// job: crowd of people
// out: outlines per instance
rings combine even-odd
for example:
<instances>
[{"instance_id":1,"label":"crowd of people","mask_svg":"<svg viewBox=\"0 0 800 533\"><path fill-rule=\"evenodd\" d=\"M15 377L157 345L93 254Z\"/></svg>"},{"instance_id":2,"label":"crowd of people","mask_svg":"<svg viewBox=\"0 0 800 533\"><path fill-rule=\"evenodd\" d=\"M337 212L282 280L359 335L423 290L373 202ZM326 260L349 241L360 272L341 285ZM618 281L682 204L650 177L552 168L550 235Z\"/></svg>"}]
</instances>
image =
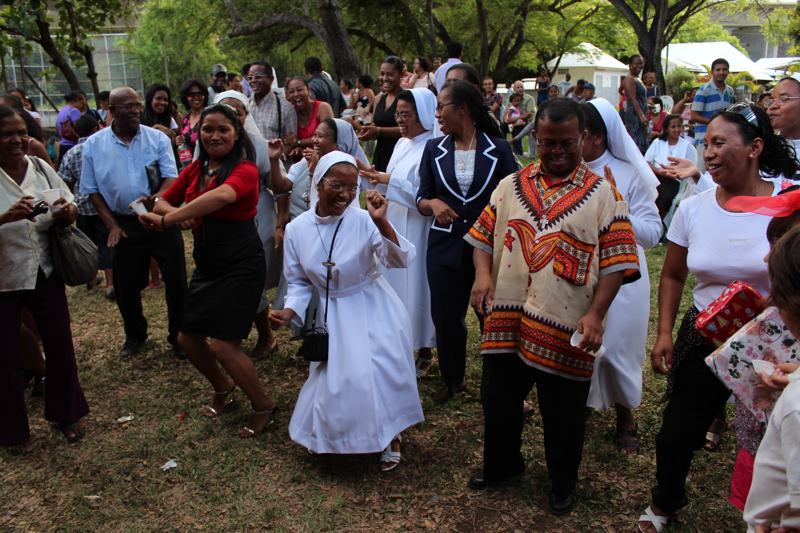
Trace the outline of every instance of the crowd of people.
<instances>
[{"instance_id":1,"label":"crowd of people","mask_svg":"<svg viewBox=\"0 0 800 533\"><path fill-rule=\"evenodd\" d=\"M657 108L658 134L650 138L647 100L661 102L654 78L639 79L644 61L635 55L622 88L623 110L595 94L590 83L554 84L542 69L532 96L514 81L507 100L497 93L494 81L463 61L461 44L451 43L441 65L419 56L410 64L392 55L381 62L375 94L371 77L333 82L318 58L307 58L303 76L288 77L281 93L273 67L263 60L247 64L241 76L216 63L209 84L193 78L180 87L181 116L168 86L155 83L141 96L129 86L112 89L101 109L90 113L84 93L71 93L56 122L61 145L54 163L44 148L39 118L23 91L0 97L0 325L6 348L0 360L0 446L20 455L33 450L25 399L28 378L45 394L45 415L72 443L85 437L88 408L79 380L64 283L51 260L52 227L74 223L96 243L108 293L116 302L126 338L118 356L132 358L147 348L148 324L140 301L156 267L165 289L169 343L175 356L187 359L211 384L205 416L223 416L240 388L253 410L239 437L252 439L270 427L277 407L253 362L277 349L273 328L290 327L303 341L297 356L309 359L309 375L298 396L289 425L289 437L313 454L379 454L379 470L390 471L402 463L402 434L424 419L417 381L438 366L441 384L431 399L441 405L467 390L467 314L472 307L482 335L483 468L469 478L468 488L482 491L522 475L526 466L520 447L528 395L534 386L543 424L550 511L560 517L575 507L587 408L616 410L615 443L626 453L639 452L639 431L634 411L641 403L651 289L645 250L667 239L658 292L657 338L650 357L654 371L669 376L666 406L656 442L657 473L650 504L636 525L641 532L660 532L688 501L685 486L694 452L704 446L732 391L704 362L720 350L698 332L694 322L737 280L768 296L793 343L798 336L800 190L796 184L800 143L800 82L790 77L779 81L764 106L733 102L724 58L714 62L712 79L668 114ZM740 404L733 422L739 448L730 496L754 531L788 531L800 527L796 460L800 399L794 363L763 377L765 387L784 391L767 423L758 424ZM695 278L691 305L673 337L679 305L690 272ZM538 158L526 166L520 165L521 138L531 133ZM684 136L683 108L689 109L702 150ZM188 278L184 251L190 240L195 270ZM250 354L242 346L254 325L259 336Z\"/></svg>"}]
</instances>

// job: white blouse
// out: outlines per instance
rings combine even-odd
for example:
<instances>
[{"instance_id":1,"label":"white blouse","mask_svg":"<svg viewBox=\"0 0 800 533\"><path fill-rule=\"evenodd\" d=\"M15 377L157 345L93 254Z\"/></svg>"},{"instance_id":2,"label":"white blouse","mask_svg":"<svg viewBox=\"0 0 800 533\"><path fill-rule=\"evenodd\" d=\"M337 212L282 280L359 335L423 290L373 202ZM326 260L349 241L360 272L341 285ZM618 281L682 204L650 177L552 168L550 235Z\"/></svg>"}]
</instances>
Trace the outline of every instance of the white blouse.
<instances>
[{"instance_id":1,"label":"white blouse","mask_svg":"<svg viewBox=\"0 0 800 533\"><path fill-rule=\"evenodd\" d=\"M35 289L39 268L49 277L53 270L48 239L48 231L54 220L49 212L39 215L32 221L25 219L0 225L0 292ZM0 213L5 213L24 196L32 196L38 201L43 199L42 191L52 188L61 189L62 197L74 204L74 196L62 179L46 162L39 160L42 169L47 173L50 183L38 170L32 159L26 156L28 162L27 171L20 186L0 167Z\"/></svg>"},{"instance_id":2,"label":"white blouse","mask_svg":"<svg viewBox=\"0 0 800 533\"><path fill-rule=\"evenodd\" d=\"M455 150L454 159L455 175L460 189L463 195L466 196L472 184L474 177L475 153L475 149L470 150Z\"/></svg>"}]
</instances>

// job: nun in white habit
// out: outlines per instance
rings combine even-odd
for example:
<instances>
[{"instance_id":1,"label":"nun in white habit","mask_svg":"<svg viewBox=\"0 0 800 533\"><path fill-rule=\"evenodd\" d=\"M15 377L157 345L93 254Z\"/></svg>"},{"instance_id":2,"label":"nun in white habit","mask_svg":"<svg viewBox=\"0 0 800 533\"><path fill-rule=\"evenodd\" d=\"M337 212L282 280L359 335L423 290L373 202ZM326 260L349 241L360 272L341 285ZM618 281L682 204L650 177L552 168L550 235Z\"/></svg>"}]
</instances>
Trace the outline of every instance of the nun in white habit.
<instances>
[{"instance_id":1,"label":"nun in white habit","mask_svg":"<svg viewBox=\"0 0 800 533\"><path fill-rule=\"evenodd\" d=\"M384 275L405 305L410 315L414 337L414 349L419 351L418 371L429 369L432 359L430 349L435 346L435 330L431 316L430 292L427 279L425 255L432 216L424 216L417 210L416 199L420 181L418 169L427 140L432 139L432 131L435 120L436 97L426 87L400 92L397 97L396 118L402 137L395 146L385 172L363 172L369 177L372 184L380 184L379 188L389 200L388 217L395 229L415 246L418 256L410 268L386 270Z\"/></svg>"},{"instance_id":2,"label":"nun in white habit","mask_svg":"<svg viewBox=\"0 0 800 533\"><path fill-rule=\"evenodd\" d=\"M313 293L319 297L316 325L324 324L326 269L331 268L327 321L329 336L328 362L310 362L309 377L301 389L289 426L291 439L316 453L352 454L381 452L381 470L390 470L400 462L399 433L423 419L414 370L411 327L406 309L380 272L379 263L388 268L404 268L414 259L414 246L392 228L385 216L386 201L377 191L368 193L369 210L348 208L356 197L357 172L355 158L336 150L323 156L317 164L313 176L314 187L320 194L316 204L287 225L284 246L284 274L289 285L284 310L270 312L274 324L300 323Z\"/></svg>"},{"instance_id":3,"label":"nun in white habit","mask_svg":"<svg viewBox=\"0 0 800 533\"><path fill-rule=\"evenodd\" d=\"M605 410L615 405L617 412L617 442L627 451L638 451L638 441L632 409L640 405L642 392L642 367L646 352L646 343L650 305L650 286L644 250L657 244L662 234L662 224L655 202L659 182L626 129L614 107L606 99L596 98L582 105L585 111L589 135L584 142L583 156L591 170L598 175L612 176L618 190L628 204L631 221L636 237L641 276L639 280L621 287L608 311L603 343L605 354L596 361L587 406Z\"/></svg>"},{"instance_id":4,"label":"nun in white habit","mask_svg":"<svg viewBox=\"0 0 800 533\"><path fill-rule=\"evenodd\" d=\"M342 119L326 119L318 127L330 128L330 123L334 122L336 135L335 144L328 145L323 142L315 143L314 149L317 153L317 157L321 157L331 151L336 150L349 154L357 160L358 167L364 169L369 168L369 161L358 140L352 124ZM293 218L314 204L317 199L317 193L315 188L311 186L311 174L308 161L305 157L290 167L288 175L293 184L291 204L291 217ZM360 208L356 202L352 207Z\"/></svg>"},{"instance_id":5,"label":"nun in white habit","mask_svg":"<svg viewBox=\"0 0 800 533\"><path fill-rule=\"evenodd\" d=\"M316 157L320 158L329 153L336 150L350 155L356 160L359 168L369 168L369 162L366 155L360 145L352 125L348 122L340 119L325 119L317 128L317 132L325 132L324 136L315 135L315 147ZM289 206L289 220L294 219L314 205L317 200L317 193L316 188L311 186L312 177L308 161L305 157L290 167L288 174L288 178L292 183ZM286 280L282 275L273 302L273 307L277 309L283 309L284 301L286 294ZM309 306L308 312L312 315L316 308L316 299ZM358 201L351 203L351 208L359 209ZM299 327L292 326L293 334L299 334Z\"/></svg>"}]
</instances>

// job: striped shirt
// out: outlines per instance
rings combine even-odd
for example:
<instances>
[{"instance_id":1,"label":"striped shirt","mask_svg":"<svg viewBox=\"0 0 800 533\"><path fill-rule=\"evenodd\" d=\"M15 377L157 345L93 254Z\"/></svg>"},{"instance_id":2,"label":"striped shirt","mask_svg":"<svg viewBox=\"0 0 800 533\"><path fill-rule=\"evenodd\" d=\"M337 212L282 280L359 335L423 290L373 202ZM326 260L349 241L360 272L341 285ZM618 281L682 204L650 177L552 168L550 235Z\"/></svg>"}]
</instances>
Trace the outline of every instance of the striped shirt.
<instances>
[{"instance_id":1,"label":"striped shirt","mask_svg":"<svg viewBox=\"0 0 800 533\"><path fill-rule=\"evenodd\" d=\"M696 112L710 120L714 115L730 106L734 103L734 91L732 87L725 85L724 91L720 91L712 79L698 90L691 105L691 111ZM702 144L707 128L707 124L696 123L695 128L695 138L698 144Z\"/></svg>"},{"instance_id":2,"label":"striped shirt","mask_svg":"<svg viewBox=\"0 0 800 533\"><path fill-rule=\"evenodd\" d=\"M89 216L95 216L98 214L92 202L87 194L80 194L79 189L80 178L82 167L82 156L83 144L88 137L79 138L77 145L73 148L63 157L58 173L66 183L70 184L75 192L75 201L79 214Z\"/></svg>"}]
</instances>

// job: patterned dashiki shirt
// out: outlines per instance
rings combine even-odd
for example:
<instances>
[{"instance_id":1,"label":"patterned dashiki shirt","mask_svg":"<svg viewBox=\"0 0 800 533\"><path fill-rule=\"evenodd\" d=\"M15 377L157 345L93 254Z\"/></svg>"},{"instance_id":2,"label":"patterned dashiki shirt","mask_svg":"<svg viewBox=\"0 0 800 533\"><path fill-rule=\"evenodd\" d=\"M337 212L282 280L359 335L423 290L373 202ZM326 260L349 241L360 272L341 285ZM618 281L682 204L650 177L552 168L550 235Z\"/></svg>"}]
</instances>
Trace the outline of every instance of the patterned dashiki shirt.
<instances>
[{"instance_id":1,"label":"patterned dashiki shirt","mask_svg":"<svg viewBox=\"0 0 800 533\"><path fill-rule=\"evenodd\" d=\"M543 371L579 381L591 379L594 356L571 346L570 339L579 321L589 309L599 276L622 271L625 283L639 279L637 248L627 206L610 178L595 175L583 161L569 177L549 185L538 162L502 180L492 195L490 202L464 238L471 245L493 256L492 276L495 284L494 305L485 319L481 350L481 354L517 353L525 363Z\"/></svg>"}]
</instances>

